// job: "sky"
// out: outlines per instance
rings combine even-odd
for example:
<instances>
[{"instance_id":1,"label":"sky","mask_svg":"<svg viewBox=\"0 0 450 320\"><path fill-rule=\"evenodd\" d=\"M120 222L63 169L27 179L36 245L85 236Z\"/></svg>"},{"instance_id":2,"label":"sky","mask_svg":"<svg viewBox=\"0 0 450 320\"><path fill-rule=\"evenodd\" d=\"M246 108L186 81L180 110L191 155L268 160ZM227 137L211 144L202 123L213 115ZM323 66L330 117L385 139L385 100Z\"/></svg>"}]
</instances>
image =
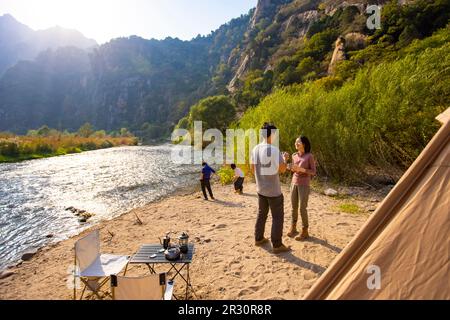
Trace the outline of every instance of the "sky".
<instances>
[{"instance_id":1,"label":"sky","mask_svg":"<svg viewBox=\"0 0 450 320\"><path fill-rule=\"evenodd\" d=\"M257 0L0 0L0 15L11 14L19 21L35 30L45 29L56 26L77 30L83 33L86 37L91 38L102 44L113 38L135 35L148 39L152 38L161 39L168 37L177 37L183 40L189 40L198 35L206 35L228 21L248 12L252 8L256 6Z\"/></svg>"}]
</instances>

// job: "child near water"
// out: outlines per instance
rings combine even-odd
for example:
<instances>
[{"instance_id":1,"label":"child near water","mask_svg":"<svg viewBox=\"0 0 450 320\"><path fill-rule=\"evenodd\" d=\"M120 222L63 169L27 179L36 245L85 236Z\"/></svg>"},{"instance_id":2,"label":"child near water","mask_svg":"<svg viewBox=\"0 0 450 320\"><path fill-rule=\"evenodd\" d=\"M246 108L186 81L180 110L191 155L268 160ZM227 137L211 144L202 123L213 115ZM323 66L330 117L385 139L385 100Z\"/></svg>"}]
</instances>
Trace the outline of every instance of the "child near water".
<instances>
[{"instance_id":1,"label":"child near water","mask_svg":"<svg viewBox=\"0 0 450 320\"><path fill-rule=\"evenodd\" d=\"M245 176L242 170L235 165L236 164L231 164L231 168L234 170L234 174L235 174L233 178L234 183L235 193L242 194L243 192L243 185Z\"/></svg>"},{"instance_id":2,"label":"child near water","mask_svg":"<svg viewBox=\"0 0 450 320\"><path fill-rule=\"evenodd\" d=\"M201 180L200 178L202 192L204 196L204 200L208 200L208 199L206 191L207 189L212 200L215 200L211 187L210 180L212 174L216 174L216 171L209 166L206 162L202 162L202 167Z\"/></svg>"}]
</instances>

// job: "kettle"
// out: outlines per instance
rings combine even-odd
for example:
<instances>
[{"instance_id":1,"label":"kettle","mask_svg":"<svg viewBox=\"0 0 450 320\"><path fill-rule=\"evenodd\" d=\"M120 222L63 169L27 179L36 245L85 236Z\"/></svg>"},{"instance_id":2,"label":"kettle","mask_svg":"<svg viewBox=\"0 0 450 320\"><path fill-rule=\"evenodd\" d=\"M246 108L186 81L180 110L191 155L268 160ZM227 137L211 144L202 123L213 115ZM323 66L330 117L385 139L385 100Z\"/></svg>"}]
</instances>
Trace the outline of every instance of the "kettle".
<instances>
[{"instance_id":1,"label":"kettle","mask_svg":"<svg viewBox=\"0 0 450 320\"><path fill-rule=\"evenodd\" d=\"M182 253L187 253L188 251L188 245L189 235L185 232L183 232L178 238L179 242L179 246Z\"/></svg>"},{"instance_id":2,"label":"kettle","mask_svg":"<svg viewBox=\"0 0 450 320\"><path fill-rule=\"evenodd\" d=\"M176 246L174 247L170 247L165 250L164 254L166 259L169 260L178 260L180 257L180 248Z\"/></svg>"},{"instance_id":3,"label":"kettle","mask_svg":"<svg viewBox=\"0 0 450 320\"><path fill-rule=\"evenodd\" d=\"M166 249L168 248L170 244L170 240L171 240L169 236L170 232L168 232L169 233L166 233L165 237L164 237L161 239L162 238L158 238L160 242L160 244L164 247L162 248Z\"/></svg>"}]
</instances>

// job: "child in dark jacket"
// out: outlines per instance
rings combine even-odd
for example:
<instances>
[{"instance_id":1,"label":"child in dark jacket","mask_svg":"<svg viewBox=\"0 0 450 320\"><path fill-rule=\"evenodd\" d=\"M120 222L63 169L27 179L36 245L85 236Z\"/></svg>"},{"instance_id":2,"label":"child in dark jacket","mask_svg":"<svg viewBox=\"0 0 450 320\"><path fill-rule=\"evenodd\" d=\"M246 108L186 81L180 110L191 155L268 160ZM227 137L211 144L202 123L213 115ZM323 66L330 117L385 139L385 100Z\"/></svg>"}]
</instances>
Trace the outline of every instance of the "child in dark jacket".
<instances>
[{"instance_id":1,"label":"child in dark jacket","mask_svg":"<svg viewBox=\"0 0 450 320\"><path fill-rule=\"evenodd\" d=\"M204 197L205 200L208 200L206 189L207 189L211 198L211 199L215 200L211 187L210 182L211 175L216 173L214 169L212 169L206 162L202 162L202 172L200 181L201 183L201 187Z\"/></svg>"}]
</instances>

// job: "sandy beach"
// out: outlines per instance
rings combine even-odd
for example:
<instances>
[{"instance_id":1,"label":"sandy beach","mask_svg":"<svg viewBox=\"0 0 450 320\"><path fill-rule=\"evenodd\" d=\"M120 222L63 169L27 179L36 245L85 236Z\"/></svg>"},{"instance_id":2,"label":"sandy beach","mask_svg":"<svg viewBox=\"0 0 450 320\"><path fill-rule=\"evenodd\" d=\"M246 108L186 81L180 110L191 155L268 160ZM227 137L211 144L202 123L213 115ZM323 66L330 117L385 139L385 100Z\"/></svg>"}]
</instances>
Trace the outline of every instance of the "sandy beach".
<instances>
[{"instance_id":1,"label":"sandy beach","mask_svg":"<svg viewBox=\"0 0 450 320\"><path fill-rule=\"evenodd\" d=\"M287 237L291 220L289 192L288 186L284 185L285 207L284 243L292 247L292 252L273 255L270 243L262 247L255 247L253 234L257 207L257 197L254 183L246 183L243 196L234 194L231 186L213 185L217 201L204 201L198 192L182 195L175 195L132 211L110 221L105 221L90 229L101 229L101 252L131 255L144 243L156 243L167 231L188 232L190 239L195 245L195 254L191 267L191 276L197 299L300 299L309 289L361 227L382 198L383 194L366 191L363 196L329 197L316 191L311 192L309 208L311 240L300 242ZM71 299L73 291L66 286L73 263L75 241L86 234L88 230L77 236L43 248L32 259L8 270L14 274L0 281L0 299ZM350 202L362 209L357 213L344 213L341 205ZM126 275L146 274L149 270L144 266L133 266ZM269 214L266 229L266 237L270 236L271 219ZM142 220L143 224L137 223L136 215ZM184 289L176 285L176 292Z\"/></svg>"}]
</instances>

